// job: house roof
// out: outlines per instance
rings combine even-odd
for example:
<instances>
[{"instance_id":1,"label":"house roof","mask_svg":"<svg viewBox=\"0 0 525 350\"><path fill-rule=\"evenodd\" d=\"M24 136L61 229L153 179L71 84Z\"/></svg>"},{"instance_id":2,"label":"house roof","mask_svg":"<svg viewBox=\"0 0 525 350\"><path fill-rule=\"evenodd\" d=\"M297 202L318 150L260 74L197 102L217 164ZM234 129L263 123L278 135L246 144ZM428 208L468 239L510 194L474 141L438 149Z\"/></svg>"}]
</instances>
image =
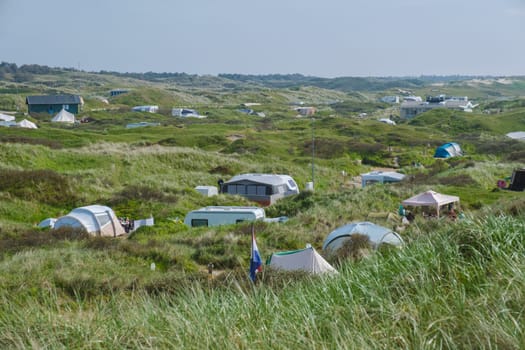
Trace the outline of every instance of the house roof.
<instances>
[{"instance_id":1,"label":"house roof","mask_svg":"<svg viewBox=\"0 0 525 350\"><path fill-rule=\"evenodd\" d=\"M26 96L26 104L31 105L42 105L65 104L82 104L82 98L77 95L40 95L36 96Z\"/></svg>"}]
</instances>

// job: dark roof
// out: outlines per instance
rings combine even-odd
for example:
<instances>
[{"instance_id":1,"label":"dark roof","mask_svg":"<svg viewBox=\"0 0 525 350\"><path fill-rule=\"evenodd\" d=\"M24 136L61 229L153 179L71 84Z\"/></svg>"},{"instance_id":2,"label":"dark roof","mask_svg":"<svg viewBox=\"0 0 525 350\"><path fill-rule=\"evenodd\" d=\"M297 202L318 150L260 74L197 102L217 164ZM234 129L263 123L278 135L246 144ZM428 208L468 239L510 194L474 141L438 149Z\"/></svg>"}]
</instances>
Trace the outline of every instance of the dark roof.
<instances>
[{"instance_id":1,"label":"dark roof","mask_svg":"<svg viewBox=\"0 0 525 350\"><path fill-rule=\"evenodd\" d=\"M26 96L26 104L31 105L43 105L66 104L82 104L81 97L77 95L43 95L39 96Z\"/></svg>"}]
</instances>

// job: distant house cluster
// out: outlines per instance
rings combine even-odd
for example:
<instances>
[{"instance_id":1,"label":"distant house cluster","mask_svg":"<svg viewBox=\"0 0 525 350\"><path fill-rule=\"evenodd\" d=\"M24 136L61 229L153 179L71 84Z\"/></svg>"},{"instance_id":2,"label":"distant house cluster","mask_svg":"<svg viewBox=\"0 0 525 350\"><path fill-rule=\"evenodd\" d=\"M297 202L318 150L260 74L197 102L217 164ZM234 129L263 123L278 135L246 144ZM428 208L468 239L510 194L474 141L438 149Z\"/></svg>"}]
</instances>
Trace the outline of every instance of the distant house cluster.
<instances>
[{"instance_id":1,"label":"distant house cluster","mask_svg":"<svg viewBox=\"0 0 525 350\"><path fill-rule=\"evenodd\" d=\"M466 96L458 97L453 96L449 97L443 95L437 96L428 96L424 102L419 96L412 96L409 98L405 97L403 102L400 107L400 117L406 119L411 119L420 114L436 108L443 108L467 112L472 112L472 109L477 106L471 103Z\"/></svg>"}]
</instances>

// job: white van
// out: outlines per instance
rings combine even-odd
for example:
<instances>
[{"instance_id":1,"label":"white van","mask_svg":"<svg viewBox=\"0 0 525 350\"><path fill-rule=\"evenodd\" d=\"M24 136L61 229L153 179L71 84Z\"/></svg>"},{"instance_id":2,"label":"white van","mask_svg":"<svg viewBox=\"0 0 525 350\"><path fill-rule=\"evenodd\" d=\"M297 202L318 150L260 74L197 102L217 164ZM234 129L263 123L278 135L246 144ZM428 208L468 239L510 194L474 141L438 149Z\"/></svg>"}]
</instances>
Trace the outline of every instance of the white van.
<instances>
[{"instance_id":1,"label":"white van","mask_svg":"<svg viewBox=\"0 0 525 350\"><path fill-rule=\"evenodd\" d=\"M184 222L187 226L194 227L204 226L207 227L234 224L247 221L265 220L265 212L263 208L242 206L209 206L189 212L186 216Z\"/></svg>"}]
</instances>

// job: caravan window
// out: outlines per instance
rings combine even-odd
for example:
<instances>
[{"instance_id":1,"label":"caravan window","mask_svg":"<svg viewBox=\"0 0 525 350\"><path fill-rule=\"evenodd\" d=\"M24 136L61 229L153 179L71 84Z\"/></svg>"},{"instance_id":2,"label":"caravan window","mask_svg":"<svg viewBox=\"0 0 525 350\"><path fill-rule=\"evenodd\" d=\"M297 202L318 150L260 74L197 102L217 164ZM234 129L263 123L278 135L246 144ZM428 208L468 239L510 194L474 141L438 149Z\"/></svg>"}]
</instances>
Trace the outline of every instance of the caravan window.
<instances>
[{"instance_id":1,"label":"caravan window","mask_svg":"<svg viewBox=\"0 0 525 350\"><path fill-rule=\"evenodd\" d=\"M257 195L266 195L266 186L262 186L258 185L257 188Z\"/></svg>"},{"instance_id":2,"label":"caravan window","mask_svg":"<svg viewBox=\"0 0 525 350\"><path fill-rule=\"evenodd\" d=\"M235 193L240 194L242 194L240 195L246 194L246 186L244 185L237 185L237 192Z\"/></svg>"},{"instance_id":3,"label":"caravan window","mask_svg":"<svg viewBox=\"0 0 525 350\"><path fill-rule=\"evenodd\" d=\"M208 225L208 220L206 219L192 219L191 222L191 226L194 227L200 227L202 226L207 227Z\"/></svg>"},{"instance_id":4,"label":"caravan window","mask_svg":"<svg viewBox=\"0 0 525 350\"><path fill-rule=\"evenodd\" d=\"M252 195L256 195L257 193L257 186L255 185L249 185L247 186L246 187L247 193L245 194Z\"/></svg>"},{"instance_id":5,"label":"caravan window","mask_svg":"<svg viewBox=\"0 0 525 350\"><path fill-rule=\"evenodd\" d=\"M245 194L246 192L246 186L244 185L237 185L233 184L231 185L227 185L227 193L230 194Z\"/></svg>"}]
</instances>

